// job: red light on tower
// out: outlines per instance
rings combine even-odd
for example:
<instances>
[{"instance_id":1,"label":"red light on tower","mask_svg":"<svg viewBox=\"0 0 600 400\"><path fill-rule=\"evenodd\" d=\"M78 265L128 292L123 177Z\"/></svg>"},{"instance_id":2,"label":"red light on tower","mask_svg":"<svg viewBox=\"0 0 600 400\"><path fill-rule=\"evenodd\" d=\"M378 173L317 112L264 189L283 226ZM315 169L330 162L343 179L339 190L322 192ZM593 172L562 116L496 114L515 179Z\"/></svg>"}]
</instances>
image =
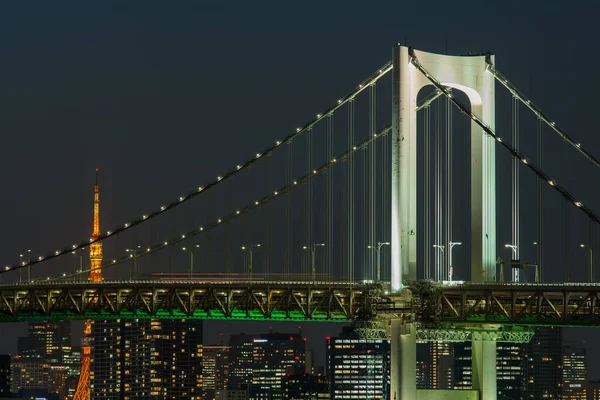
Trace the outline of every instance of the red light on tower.
<instances>
[{"instance_id":1,"label":"red light on tower","mask_svg":"<svg viewBox=\"0 0 600 400\"><path fill-rule=\"evenodd\" d=\"M330 336L326 336L326 340L328 341L332 339L331 338Z\"/></svg>"}]
</instances>

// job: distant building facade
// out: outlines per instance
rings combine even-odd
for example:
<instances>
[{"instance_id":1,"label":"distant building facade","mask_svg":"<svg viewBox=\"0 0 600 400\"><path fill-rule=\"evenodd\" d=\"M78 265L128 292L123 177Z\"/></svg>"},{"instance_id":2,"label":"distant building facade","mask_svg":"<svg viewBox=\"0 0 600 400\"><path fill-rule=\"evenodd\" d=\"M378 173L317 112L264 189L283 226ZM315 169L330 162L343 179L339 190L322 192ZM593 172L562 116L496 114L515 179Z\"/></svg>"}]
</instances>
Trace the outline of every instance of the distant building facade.
<instances>
[{"instance_id":1,"label":"distant building facade","mask_svg":"<svg viewBox=\"0 0 600 400\"><path fill-rule=\"evenodd\" d=\"M563 345L563 367L562 390L563 388L562 398L566 400L587 400L586 384L587 380L586 355L586 349L582 343L578 342L565 342Z\"/></svg>"},{"instance_id":2,"label":"distant building facade","mask_svg":"<svg viewBox=\"0 0 600 400\"><path fill-rule=\"evenodd\" d=\"M527 397L530 399L560 399L562 395L562 361L563 357L562 352L562 328L558 327L540 327L535 329L535 334L530 342L526 345L527 363Z\"/></svg>"},{"instance_id":3,"label":"distant building facade","mask_svg":"<svg viewBox=\"0 0 600 400\"><path fill-rule=\"evenodd\" d=\"M10 397L11 393L11 355L0 355L0 398L5 397Z\"/></svg>"},{"instance_id":4,"label":"distant building facade","mask_svg":"<svg viewBox=\"0 0 600 400\"><path fill-rule=\"evenodd\" d=\"M282 399L283 395L282 386L282 380L287 372L300 368L304 371L305 365L305 339L299 334L266 333L268 334L252 335L240 334L230 336L228 389L235 390L246 389L250 399Z\"/></svg>"},{"instance_id":5,"label":"distant building facade","mask_svg":"<svg viewBox=\"0 0 600 400\"><path fill-rule=\"evenodd\" d=\"M204 399L209 400L225 399L225 391L227 387L229 370L229 346L215 345L203 345L202 368L203 379L202 379Z\"/></svg>"},{"instance_id":6,"label":"distant building facade","mask_svg":"<svg viewBox=\"0 0 600 400\"><path fill-rule=\"evenodd\" d=\"M390 399L390 341L386 339L361 339L349 329L345 329L339 337L327 337L327 357L330 398L335 399L355 400L370 399L381 399L386 400Z\"/></svg>"},{"instance_id":7,"label":"distant building facade","mask_svg":"<svg viewBox=\"0 0 600 400\"><path fill-rule=\"evenodd\" d=\"M102 321L92 324L92 335L94 339L92 346L90 376L91 399L130 399L149 398L172 399L202 399L202 322L193 320L117 320L115 321Z\"/></svg>"}]
</instances>

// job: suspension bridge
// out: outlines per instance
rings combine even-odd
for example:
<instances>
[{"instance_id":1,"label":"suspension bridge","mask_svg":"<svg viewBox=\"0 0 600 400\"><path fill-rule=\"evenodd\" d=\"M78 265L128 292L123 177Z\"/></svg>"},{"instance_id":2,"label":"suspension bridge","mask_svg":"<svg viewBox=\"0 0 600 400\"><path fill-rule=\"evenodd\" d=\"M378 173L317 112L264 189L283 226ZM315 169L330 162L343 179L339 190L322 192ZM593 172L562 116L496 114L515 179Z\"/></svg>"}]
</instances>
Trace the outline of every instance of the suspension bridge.
<instances>
[{"instance_id":1,"label":"suspension bridge","mask_svg":"<svg viewBox=\"0 0 600 400\"><path fill-rule=\"evenodd\" d=\"M7 264L0 273L0 322L46 319L104 320L126 318L331 321L350 322L363 337L389 337L392 345L391 399L416 399L416 340L472 341L473 388L482 400L496 399L496 342L528 342L535 326L600 326L599 285L594 282L595 228L600 219L591 205L598 201L570 179L574 169L589 187L600 164L590 151L562 129L497 69L493 54L454 56L431 54L397 44L391 60L307 122L209 181L109 230L100 232L98 182L95 193L94 231L91 237L44 254L22 253L18 264ZM77 398L86 398L84 378ZM589 262L573 263L589 252ZM565 276L549 279L558 270ZM510 107L501 108L502 96ZM89 250L91 261L82 261Z\"/></svg>"}]
</instances>

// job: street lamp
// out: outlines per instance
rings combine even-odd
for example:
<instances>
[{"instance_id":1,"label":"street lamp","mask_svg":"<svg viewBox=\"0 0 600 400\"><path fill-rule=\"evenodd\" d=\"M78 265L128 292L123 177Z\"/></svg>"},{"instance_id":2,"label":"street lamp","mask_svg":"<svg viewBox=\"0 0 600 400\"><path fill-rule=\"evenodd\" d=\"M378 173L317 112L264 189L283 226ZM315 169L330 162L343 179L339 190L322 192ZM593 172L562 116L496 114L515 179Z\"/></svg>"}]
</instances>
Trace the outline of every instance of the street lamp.
<instances>
[{"instance_id":1,"label":"street lamp","mask_svg":"<svg viewBox=\"0 0 600 400\"><path fill-rule=\"evenodd\" d=\"M261 244L251 244L249 245L245 245L240 248L244 251L248 251L249 253L249 259L248 270L249 278L251 281L252 277L252 273L253 255L252 249L256 247L261 247Z\"/></svg>"},{"instance_id":2,"label":"street lamp","mask_svg":"<svg viewBox=\"0 0 600 400\"><path fill-rule=\"evenodd\" d=\"M443 267L444 263L444 254L445 246L443 245L435 245L434 243L433 248L438 248L441 252L441 264ZM441 277L442 282L443 281L443 277Z\"/></svg>"},{"instance_id":3,"label":"street lamp","mask_svg":"<svg viewBox=\"0 0 600 400\"><path fill-rule=\"evenodd\" d=\"M512 250L513 254L513 260L517 260L517 250L518 246L516 245L509 244L505 244L505 248L509 248ZM518 271L514 271L513 274L513 280L514 282L518 282L519 280L519 275Z\"/></svg>"},{"instance_id":4,"label":"street lamp","mask_svg":"<svg viewBox=\"0 0 600 400\"><path fill-rule=\"evenodd\" d=\"M462 242L454 242L450 241L449 244L449 271L448 273L449 277L449 281L452 281L453 272L452 250L454 246L458 246L462 245Z\"/></svg>"},{"instance_id":5,"label":"street lamp","mask_svg":"<svg viewBox=\"0 0 600 400\"><path fill-rule=\"evenodd\" d=\"M314 244L311 246L303 246L303 249L311 251L311 274L312 280L314 283L316 274L315 263L315 253L317 248L319 247L323 247L326 245L322 243L318 243L320 244Z\"/></svg>"},{"instance_id":6,"label":"street lamp","mask_svg":"<svg viewBox=\"0 0 600 400\"><path fill-rule=\"evenodd\" d=\"M368 248L377 251L377 272L376 277L377 281L381 281L381 266L380 262L381 260L380 255L381 247L385 246L386 245L390 245L390 243L388 242L378 242L376 246L372 245L369 245Z\"/></svg>"},{"instance_id":7,"label":"street lamp","mask_svg":"<svg viewBox=\"0 0 600 400\"><path fill-rule=\"evenodd\" d=\"M20 260L20 265L21 267L25 265L24 259L23 258L26 254L31 253L31 249L27 249L24 253L25 254L19 254ZM30 265L28 265L27 272L28 279L27 280L28 284L30 281ZM23 282L22 281L22 268L19 268L19 283ZM28 259L26 260L27 264L29 264L30 260Z\"/></svg>"},{"instance_id":8,"label":"street lamp","mask_svg":"<svg viewBox=\"0 0 600 400\"><path fill-rule=\"evenodd\" d=\"M589 261L589 274L590 282L593 282L593 252L592 248L583 244L580 244L580 247L583 248L588 248L590 254Z\"/></svg>"},{"instance_id":9,"label":"street lamp","mask_svg":"<svg viewBox=\"0 0 600 400\"><path fill-rule=\"evenodd\" d=\"M193 273L194 257L193 248L183 247L182 250L185 251L189 252L189 278L191 281ZM200 247L197 243L195 246L195 248L199 248Z\"/></svg>"},{"instance_id":10,"label":"street lamp","mask_svg":"<svg viewBox=\"0 0 600 400\"><path fill-rule=\"evenodd\" d=\"M76 254L77 250L72 251L73 256L74 254L73 260L74 276L73 280L77 279L75 277L79 272L80 277L80 281L81 280L83 269L83 265L82 267L83 261L83 257L80 253L79 258L79 270L77 270L76 265ZM80 249L83 251L86 249L84 248Z\"/></svg>"},{"instance_id":11,"label":"street lamp","mask_svg":"<svg viewBox=\"0 0 600 400\"><path fill-rule=\"evenodd\" d=\"M137 268L137 264L138 252L142 251L140 246L138 244L138 246L132 249L126 249L126 252L130 253L130 257L132 257L134 262L134 275L137 279L138 272ZM132 279L131 270L131 265L129 270L130 280Z\"/></svg>"}]
</instances>

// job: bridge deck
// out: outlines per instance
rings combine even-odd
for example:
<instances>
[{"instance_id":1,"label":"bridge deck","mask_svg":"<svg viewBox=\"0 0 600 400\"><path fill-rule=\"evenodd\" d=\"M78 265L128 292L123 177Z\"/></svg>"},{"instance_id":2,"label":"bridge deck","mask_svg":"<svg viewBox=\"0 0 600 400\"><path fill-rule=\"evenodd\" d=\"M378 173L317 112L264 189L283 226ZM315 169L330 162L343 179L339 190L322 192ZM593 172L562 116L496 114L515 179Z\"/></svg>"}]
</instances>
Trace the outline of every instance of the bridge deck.
<instances>
[{"instance_id":1,"label":"bridge deck","mask_svg":"<svg viewBox=\"0 0 600 400\"><path fill-rule=\"evenodd\" d=\"M359 306L358 298L363 294L360 286L344 282L224 281L148 280L144 281L86 282L52 282L27 285L0 285L0 321L24 321L40 319L108 319L131 318L203 319L288 320L350 322Z\"/></svg>"},{"instance_id":2,"label":"bridge deck","mask_svg":"<svg viewBox=\"0 0 600 400\"><path fill-rule=\"evenodd\" d=\"M426 324L459 324L480 323L529 326L551 325L556 326L600 326L600 284L581 283L541 284L514 283L486 284L465 283L457 285L433 285L428 288L422 287L415 291L419 302L415 306L419 321Z\"/></svg>"}]
</instances>

